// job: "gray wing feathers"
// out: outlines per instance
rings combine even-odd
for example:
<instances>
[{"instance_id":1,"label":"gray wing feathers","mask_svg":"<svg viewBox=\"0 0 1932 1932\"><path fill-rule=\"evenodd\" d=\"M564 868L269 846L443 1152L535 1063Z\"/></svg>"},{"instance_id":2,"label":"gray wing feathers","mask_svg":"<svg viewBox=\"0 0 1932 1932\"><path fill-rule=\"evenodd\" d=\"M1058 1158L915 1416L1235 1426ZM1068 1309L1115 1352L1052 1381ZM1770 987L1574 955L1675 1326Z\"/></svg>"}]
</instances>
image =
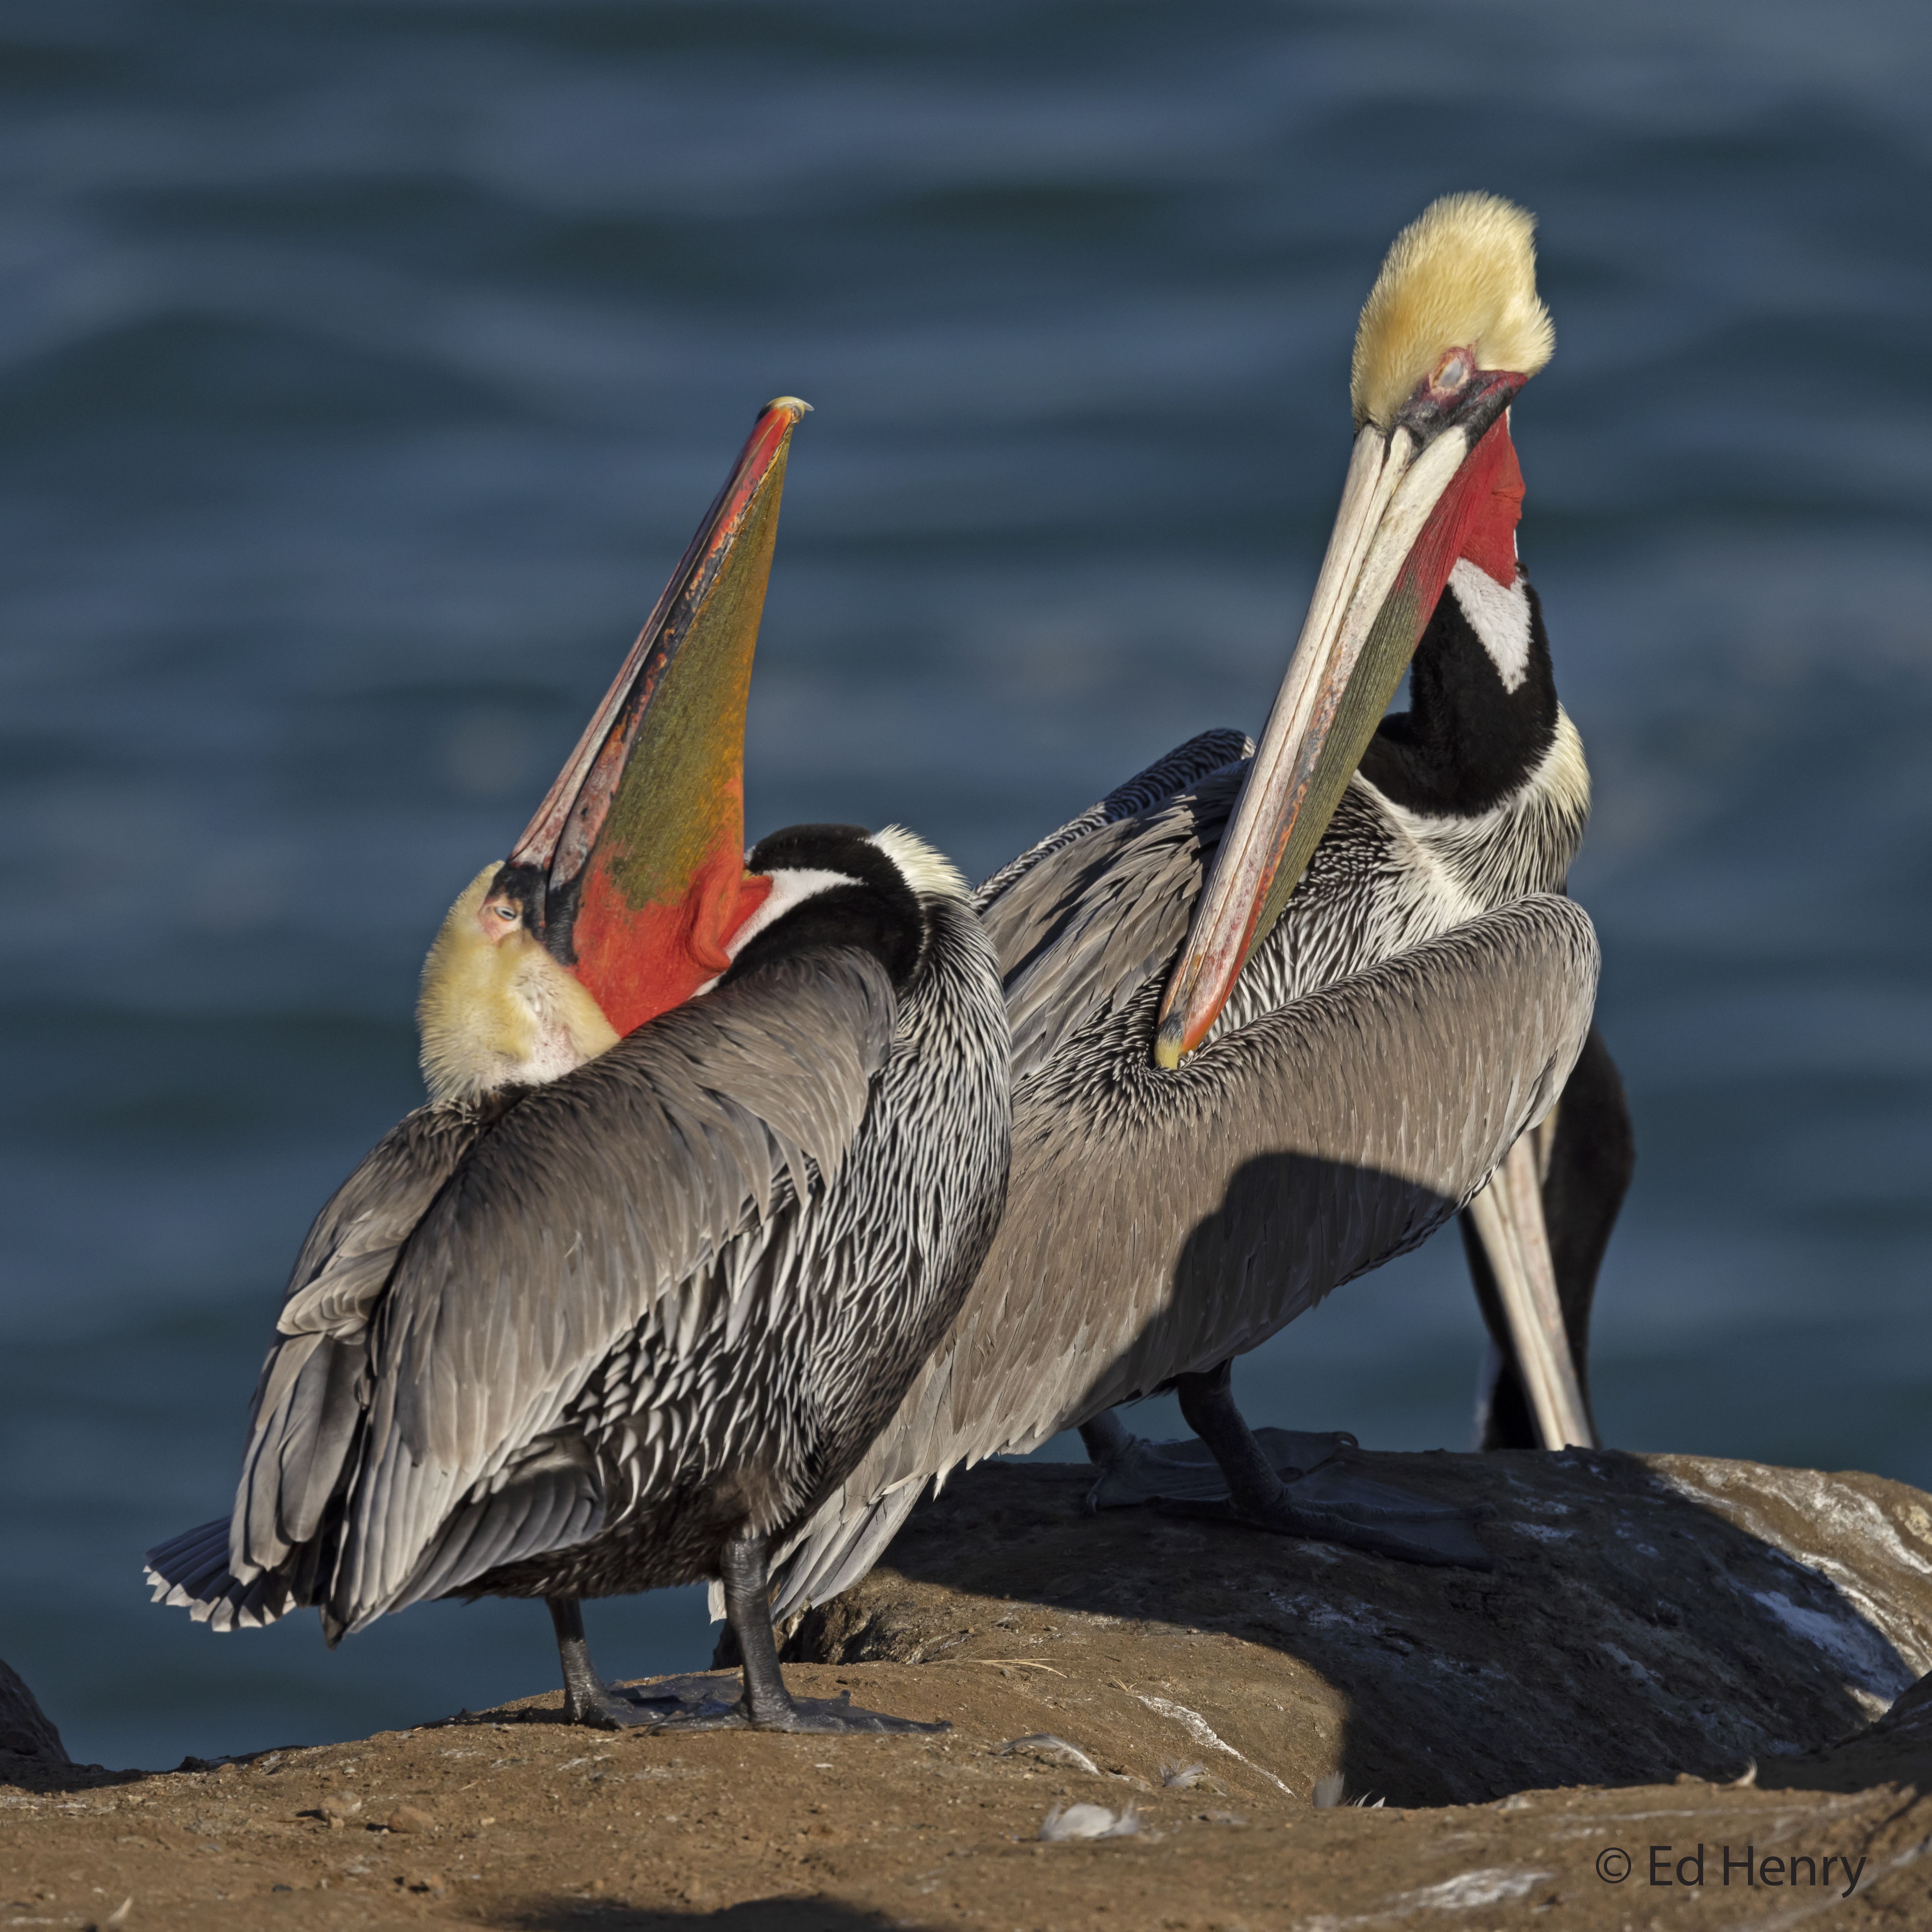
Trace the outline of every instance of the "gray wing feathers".
<instances>
[{"instance_id":1,"label":"gray wing feathers","mask_svg":"<svg viewBox=\"0 0 1932 1932\"><path fill-rule=\"evenodd\" d=\"M466 1508L533 1522L572 1486L496 1481L559 1427L593 1370L652 1312L675 1322L682 1285L736 1241L778 1239L795 1204L838 1174L892 1044L896 1010L889 978L869 955L841 951L782 963L662 1017L562 1081L530 1094L478 1148L425 1214L405 1250L372 1330L373 1405L330 1603L332 1616L350 1629L394 1606L484 1574L475 1552L512 1545L532 1554L534 1529L460 1526ZM602 1504L580 1499L565 1513L578 1540Z\"/></svg>"},{"instance_id":2,"label":"gray wing feathers","mask_svg":"<svg viewBox=\"0 0 1932 1932\"><path fill-rule=\"evenodd\" d=\"M320 1529L328 1503L340 1487L362 1412L354 1392L368 1364L368 1322L409 1234L484 1127L482 1115L468 1106L421 1108L398 1124L364 1158L315 1219L292 1270L278 1328L252 1402L249 1432L233 1512L224 1523L190 1531L148 1552L149 1576L157 1600L183 1606L217 1630L269 1623L306 1598L280 1567ZM220 1528L218 1559L209 1533Z\"/></svg>"},{"instance_id":3,"label":"gray wing feathers","mask_svg":"<svg viewBox=\"0 0 1932 1932\"><path fill-rule=\"evenodd\" d=\"M148 1552L147 1577L154 1601L189 1610L194 1619L218 1630L264 1626L295 1608L299 1598L286 1579L274 1573L262 1573L244 1584L234 1576L230 1567L230 1520L223 1517L200 1526Z\"/></svg>"},{"instance_id":4,"label":"gray wing feathers","mask_svg":"<svg viewBox=\"0 0 1932 1932\"><path fill-rule=\"evenodd\" d=\"M1076 1055L1064 1076L1042 1079L1024 1096L1007 1218L946 1354L927 1367L950 1382L950 1438L931 1438L930 1466L1034 1445L1058 1428L1253 1346L1354 1275L1424 1238L1475 1192L1524 1128L1546 1112L1583 1042L1594 1003L1598 955L1588 916L1568 900L1537 896L1486 915L1211 1042L1174 1075L1149 1064L1157 982L1143 993L1109 1061ZM1214 1160L1198 1163L1196 1150L1212 1139Z\"/></svg>"},{"instance_id":5,"label":"gray wing feathers","mask_svg":"<svg viewBox=\"0 0 1932 1932\"><path fill-rule=\"evenodd\" d=\"M1183 939L1204 878L1204 850L1211 857L1243 776L1237 769L1165 801L1156 809L1101 826L1013 883L982 915L1001 964L1013 1042L1013 1076L1016 1087L1046 1066L1066 1040L1100 1008L1118 1012L1172 956Z\"/></svg>"},{"instance_id":6,"label":"gray wing feathers","mask_svg":"<svg viewBox=\"0 0 1932 1932\"><path fill-rule=\"evenodd\" d=\"M1568 899L1538 895L1486 914L1210 1042L1174 1074L1150 1061L1158 981L1148 981L1124 1012L1090 1023L1096 1037L1060 1058L1017 1100L1007 1214L959 1318L851 1479L800 1538L799 1560L818 1578L860 1574L849 1558L873 1539L874 1506L992 1454L1022 1451L1112 1406L1253 1346L1354 1275L1422 1240L1474 1193L1522 1131L1547 1111L1582 1044L1594 1004L1598 951L1588 917ZM789 1570L781 1578L782 1600L799 1601Z\"/></svg>"},{"instance_id":7,"label":"gray wing feathers","mask_svg":"<svg viewBox=\"0 0 1932 1932\"><path fill-rule=\"evenodd\" d=\"M277 1328L285 1336L326 1332L343 1338L360 1331L386 1283L398 1252L434 1196L484 1130L484 1119L472 1107L430 1106L409 1114L377 1144L316 1216L292 1271Z\"/></svg>"},{"instance_id":8,"label":"gray wing feathers","mask_svg":"<svg viewBox=\"0 0 1932 1932\"><path fill-rule=\"evenodd\" d=\"M486 1496L460 1506L439 1531L395 1606L454 1592L502 1564L570 1546L596 1534L604 1525L605 1510L602 1486L587 1458L574 1442L548 1446L507 1482Z\"/></svg>"},{"instance_id":9,"label":"gray wing feathers","mask_svg":"<svg viewBox=\"0 0 1932 1932\"><path fill-rule=\"evenodd\" d=\"M316 1218L292 1270L278 1328L282 1337L270 1351L252 1404L250 1432L230 1528L230 1558L236 1579L249 1582L316 1532L325 1505L338 1486L358 1412L352 1393L366 1363L368 1321L410 1232L484 1129L481 1116L468 1107L426 1107L406 1117L370 1151Z\"/></svg>"},{"instance_id":10,"label":"gray wing feathers","mask_svg":"<svg viewBox=\"0 0 1932 1932\"><path fill-rule=\"evenodd\" d=\"M1252 755L1253 742L1242 732L1223 727L1198 734L1113 789L1106 796L1014 858L984 881L974 895L975 907L983 914L1009 888L1055 853L1102 827L1138 814L1181 791L1190 789L1212 772Z\"/></svg>"},{"instance_id":11,"label":"gray wing feathers","mask_svg":"<svg viewBox=\"0 0 1932 1932\"><path fill-rule=\"evenodd\" d=\"M841 1513L846 1500L843 1492L824 1504L794 1543L781 1551L780 1580L774 1592L772 1613L775 1623L812 1604L826 1603L867 1574L885 1551L926 1490L924 1482L914 1481L868 1505L861 1504L849 1520ZM715 1592L712 1612L714 1622L723 1615L722 1592Z\"/></svg>"}]
</instances>

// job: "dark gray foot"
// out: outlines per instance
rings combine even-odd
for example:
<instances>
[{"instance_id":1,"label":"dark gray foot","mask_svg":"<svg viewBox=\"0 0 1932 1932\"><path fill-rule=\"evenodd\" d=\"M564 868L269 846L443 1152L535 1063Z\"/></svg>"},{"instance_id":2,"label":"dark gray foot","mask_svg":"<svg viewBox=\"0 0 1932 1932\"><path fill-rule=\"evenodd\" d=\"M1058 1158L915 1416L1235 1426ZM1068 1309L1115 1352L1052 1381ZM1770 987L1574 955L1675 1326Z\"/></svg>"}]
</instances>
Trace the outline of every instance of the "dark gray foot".
<instances>
[{"instance_id":1,"label":"dark gray foot","mask_svg":"<svg viewBox=\"0 0 1932 1932\"><path fill-rule=\"evenodd\" d=\"M607 1685L598 1674L589 1656L580 1603L574 1597L548 1599L557 1640L564 1683L564 1721L602 1730L650 1729L667 1711L679 1708L680 1688L651 1686L629 1690Z\"/></svg>"},{"instance_id":2,"label":"dark gray foot","mask_svg":"<svg viewBox=\"0 0 1932 1932\"><path fill-rule=\"evenodd\" d=\"M606 1686L592 1696L566 1706L566 1720L592 1728L612 1730L638 1729L648 1731L658 1729L665 1718L682 1708L676 1698L642 1698Z\"/></svg>"},{"instance_id":3,"label":"dark gray foot","mask_svg":"<svg viewBox=\"0 0 1932 1932\"><path fill-rule=\"evenodd\" d=\"M1208 1444L1195 1437L1156 1443L1130 1436L1117 1425L1118 1440L1108 1439L1106 1454L1094 1456L1100 1474L1085 1500L1089 1510L1133 1506L1151 1502L1226 1502L1229 1486ZM1286 1480L1318 1468L1343 1450L1357 1447L1356 1438L1343 1431L1318 1434L1270 1427L1252 1432L1268 1464Z\"/></svg>"},{"instance_id":4,"label":"dark gray foot","mask_svg":"<svg viewBox=\"0 0 1932 1932\"><path fill-rule=\"evenodd\" d=\"M1476 1513L1430 1503L1387 1485L1374 1483L1330 1464L1296 1480L1282 1482L1278 1495L1252 1497L1239 1506L1225 1497L1217 1502L1159 1498L1154 1504L1165 1513L1237 1522L1275 1533L1332 1543L1415 1564L1490 1570L1496 1565L1475 1533Z\"/></svg>"},{"instance_id":5,"label":"dark gray foot","mask_svg":"<svg viewBox=\"0 0 1932 1932\"><path fill-rule=\"evenodd\" d=\"M650 1724L653 1732L681 1732L728 1730L750 1730L820 1734L939 1734L950 1730L949 1724L918 1722L854 1706L848 1692L836 1700L796 1699L787 1693L782 1706L770 1708L754 1720L742 1699L726 1706L714 1700L696 1701L660 1715Z\"/></svg>"},{"instance_id":6,"label":"dark gray foot","mask_svg":"<svg viewBox=\"0 0 1932 1932\"><path fill-rule=\"evenodd\" d=\"M1200 1439L1198 1451L1173 1460L1194 1467L1204 1455L1222 1480L1210 1484L1202 1470L1183 1492L1153 1498L1156 1506L1172 1513L1235 1521L1280 1534L1313 1538L1419 1564L1490 1570L1496 1564L1475 1534L1477 1513L1437 1504L1366 1478L1352 1462L1353 1438L1340 1442L1327 1456L1300 1461L1306 1449L1280 1454L1282 1443L1317 1444L1336 1438L1297 1437L1286 1431L1251 1432L1232 1401L1228 1364L1214 1370L1176 1378L1184 1415ZM1172 1457L1173 1445L1160 1445Z\"/></svg>"},{"instance_id":7,"label":"dark gray foot","mask_svg":"<svg viewBox=\"0 0 1932 1932\"><path fill-rule=\"evenodd\" d=\"M738 1640L742 1661L743 1692L736 1702L722 1711L707 1706L671 1713L652 1727L668 1731L740 1729L824 1734L934 1734L950 1730L950 1724L916 1722L853 1706L848 1694L836 1700L794 1699L783 1684L770 1615L770 1598L765 1540L750 1534L727 1541L719 1559L728 1618Z\"/></svg>"},{"instance_id":8,"label":"dark gray foot","mask_svg":"<svg viewBox=\"0 0 1932 1932\"><path fill-rule=\"evenodd\" d=\"M598 1685L594 1694L566 1701L566 1720L591 1727L612 1730L637 1730L653 1732L668 1720L697 1713L722 1714L736 1708L738 1684L729 1678L722 1682L696 1676L636 1686Z\"/></svg>"}]
</instances>

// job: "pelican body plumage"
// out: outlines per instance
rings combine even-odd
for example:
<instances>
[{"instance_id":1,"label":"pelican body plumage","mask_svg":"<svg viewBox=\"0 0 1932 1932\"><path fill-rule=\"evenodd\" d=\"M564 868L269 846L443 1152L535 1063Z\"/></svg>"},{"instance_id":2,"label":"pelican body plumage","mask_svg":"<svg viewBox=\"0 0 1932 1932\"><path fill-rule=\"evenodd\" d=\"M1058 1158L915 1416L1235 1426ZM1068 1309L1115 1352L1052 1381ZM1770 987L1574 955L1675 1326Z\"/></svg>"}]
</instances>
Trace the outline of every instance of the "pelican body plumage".
<instances>
[{"instance_id":1,"label":"pelican body plumage","mask_svg":"<svg viewBox=\"0 0 1932 1932\"><path fill-rule=\"evenodd\" d=\"M1579 736L1558 703L1542 610L1516 555L1522 483L1508 430L1508 404L1550 352L1522 214L1487 197L1460 196L1433 207L1392 249L1358 336L1356 454L1307 622L1261 746L1224 730L1192 739L993 875L979 899L1000 956L1014 1040L1014 1154L1006 1215L962 1312L853 1476L782 1555L776 1610L781 1616L836 1594L865 1573L926 1486L992 1454L1021 1453L1078 1425L1105 1470L1096 1501L1186 1493L1181 1471L1130 1466L1142 1449L1106 1416L1115 1405L1170 1387L1220 1469L1208 1507L1288 1533L1323 1534L1421 1561L1486 1562L1469 1526L1346 1482L1345 1454L1286 1482L1233 1406L1228 1365L1351 1278L1416 1245L1474 1198L1529 1129L1548 1119L1588 1040L1599 963L1594 932L1564 886L1588 815L1589 781ZM1405 671L1409 710L1384 715Z\"/></svg>"},{"instance_id":2,"label":"pelican body plumage","mask_svg":"<svg viewBox=\"0 0 1932 1932\"><path fill-rule=\"evenodd\" d=\"M766 1541L793 1533L849 1473L955 1314L998 1225L1008 1161L1010 1045L995 960L961 878L910 832L795 826L742 853L735 760L786 445L800 405L772 406L578 753L509 861L481 876L452 910L426 970L422 1013L432 1100L386 1136L322 1210L296 1262L260 1380L233 1511L149 1552L154 1594L221 1630L262 1624L314 1604L331 1642L424 1599L484 1594L544 1598L552 1606L572 1718L593 1724L878 1730L904 1720L788 1696L765 1611ZM626 1699L591 1668L579 1599L720 1577L745 1655L745 1693L735 1705Z\"/></svg>"}]
</instances>

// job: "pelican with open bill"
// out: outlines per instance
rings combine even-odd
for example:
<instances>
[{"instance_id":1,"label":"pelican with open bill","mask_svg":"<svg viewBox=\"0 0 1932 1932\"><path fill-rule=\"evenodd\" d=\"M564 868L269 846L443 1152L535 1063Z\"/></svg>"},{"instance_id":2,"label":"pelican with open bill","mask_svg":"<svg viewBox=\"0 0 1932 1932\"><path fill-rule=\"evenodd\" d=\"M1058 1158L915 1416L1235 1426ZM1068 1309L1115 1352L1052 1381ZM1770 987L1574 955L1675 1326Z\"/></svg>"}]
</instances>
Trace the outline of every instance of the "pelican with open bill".
<instances>
[{"instance_id":1,"label":"pelican with open bill","mask_svg":"<svg viewBox=\"0 0 1932 1932\"><path fill-rule=\"evenodd\" d=\"M149 1552L155 1596L224 1630L316 1606L330 1643L419 1600L487 1594L545 1598L554 1617L569 1720L597 1725L880 1732L934 1727L788 1694L767 1616L766 1544L795 1532L853 1467L955 1312L998 1222L1008 1162L1008 1036L994 960L956 871L900 827L794 826L743 851L742 758L746 700L790 435L806 406L784 398L769 406L576 751L506 863L485 868L452 908L425 964L418 1014L430 1101L388 1133L322 1210L296 1262L256 1395L233 1511ZM742 1695L628 1695L606 1686L590 1662L580 1599L719 1578L744 1659Z\"/></svg>"},{"instance_id":2,"label":"pelican with open bill","mask_svg":"<svg viewBox=\"0 0 1932 1932\"><path fill-rule=\"evenodd\" d=\"M1237 731L1201 734L1000 870L977 896L1000 958L1013 1036L1013 1160L1006 1214L959 1317L853 1476L781 1560L778 1610L826 1600L866 1572L926 1485L991 1454L1024 1452L1077 1426L1102 1470L1096 1505L1160 1497L1288 1534L1319 1536L1426 1562L1487 1563L1473 1524L1368 1480L1343 1436L1257 1442L1232 1400L1229 1365L1347 1281L1416 1245L1471 1201L1586 1066L1599 958L1593 928L1563 887L1588 814L1588 777L1577 734L1558 704L1540 608L1515 554L1522 484L1508 432L1508 405L1551 352L1526 213L1492 196L1441 200L1396 239L1362 313L1354 369L1354 452L1317 590L1258 752ZM1107 1411L1169 1387L1200 1440L1179 1453L1148 1454ZM1413 656L1410 711L1384 716ZM1592 1111L1564 1105L1563 1133L1588 1132ZM1592 1276L1600 1241L1564 1244Z\"/></svg>"}]
</instances>

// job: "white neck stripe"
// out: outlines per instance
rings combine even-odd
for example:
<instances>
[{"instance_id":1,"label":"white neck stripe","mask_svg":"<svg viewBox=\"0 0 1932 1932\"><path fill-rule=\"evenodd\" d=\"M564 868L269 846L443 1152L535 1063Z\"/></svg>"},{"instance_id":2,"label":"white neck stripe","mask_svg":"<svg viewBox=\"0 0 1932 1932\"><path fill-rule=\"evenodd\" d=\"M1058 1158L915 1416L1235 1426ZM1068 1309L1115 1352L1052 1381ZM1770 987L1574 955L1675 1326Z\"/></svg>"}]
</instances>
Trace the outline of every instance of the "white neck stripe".
<instances>
[{"instance_id":1,"label":"white neck stripe","mask_svg":"<svg viewBox=\"0 0 1932 1932\"><path fill-rule=\"evenodd\" d=\"M1448 584L1462 610L1494 664L1506 692L1514 692L1527 678L1531 640L1531 619L1526 589L1521 579L1509 586L1502 586L1468 558L1459 559L1450 573Z\"/></svg>"},{"instance_id":2,"label":"white neck stripe","mask_svg":"<svg viewBox=\"0 0 1932 1932\"><path fill-rule=\"evenodd\" d=\"M728 940L725 950L734 962L745 946L759 934L812 896L841 886L864 884L854 876L827 869L778 868L766 875L773 882L762 904ZM720 974L696 988L692 998L706 993L716 986Z\"/></svg>"}]
</instances>

